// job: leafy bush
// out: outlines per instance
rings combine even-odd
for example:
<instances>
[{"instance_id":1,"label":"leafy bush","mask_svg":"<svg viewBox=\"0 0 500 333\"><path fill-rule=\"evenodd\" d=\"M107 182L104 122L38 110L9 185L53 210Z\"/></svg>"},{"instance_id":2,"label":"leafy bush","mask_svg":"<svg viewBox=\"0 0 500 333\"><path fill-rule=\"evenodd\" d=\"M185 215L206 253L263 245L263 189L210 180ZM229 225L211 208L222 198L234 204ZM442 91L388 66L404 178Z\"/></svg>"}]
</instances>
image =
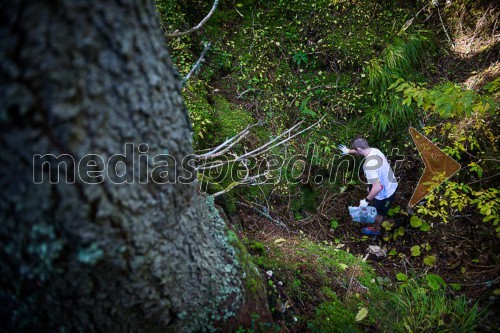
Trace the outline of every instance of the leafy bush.
<instances>
[{"instance_id":1,"label":"leafy bush","mask_svg":"<svg viewBox=\"0 0 500 333\"><path fill-rule=\"evenodd\" d=\"M444 118L459 116L470 116L474 113L483 114L487 112L494 112L495 108L495 102L490 98L483 96L472 90L468 89L464 89L459 85L448 82L443 83L431 89L427 89L425 85L405 82L403 79L399 79L387 89L402 93L404 99L401 105L410 107L414 104L425 111L430 111L435 113Z\"/></svg>"}]
</instances>

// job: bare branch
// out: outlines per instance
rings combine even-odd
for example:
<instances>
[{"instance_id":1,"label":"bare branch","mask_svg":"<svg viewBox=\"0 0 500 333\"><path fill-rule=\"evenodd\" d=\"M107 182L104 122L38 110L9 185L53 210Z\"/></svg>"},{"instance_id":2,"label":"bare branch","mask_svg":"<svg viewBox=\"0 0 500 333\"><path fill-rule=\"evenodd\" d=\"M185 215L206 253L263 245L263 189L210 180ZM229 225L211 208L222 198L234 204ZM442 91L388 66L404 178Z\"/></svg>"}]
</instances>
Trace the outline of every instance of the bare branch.
<instances>
[{"instance_id":1,"label":"bare branch","mask_svg":"<svg viewBox=\"0 0 500 333\"><path fill-rule=\"evenodd\" d=\"M193 73L197 70L198 70L201 64L201 63L204 59L205 54L207 53L210 48L211 44L210 41L209 43L205 43L203 51L201 53L199 58L193 66L189 73L182 79L181 84L183 88L187 83Z\"/></svg>"},{"instance_id":2,"label":"bare branch","mask_svg":"<svg viewBox=\"0 0 500 333\"><path fill-rule=\"evenodd\" d=\"M272 140L253 150L238 156L235 152L228 151L244 138L248 134L250 129L255 126L261 124L260 120L257 124L247 126L244 130L224 142L220 145L205 154L196 156L198 160L203 162L196 166L196 170L202 173L207 170L218 168L228 164L238 162L242 165L247 172L243 175L238 174L238 179L231 182L227 187L220 191L211 195L216 197L226 193L236 187L241 185L254 186L265 184L269 184L268 179L268 175L272 171L268 160L264 158L267 168L262 172L256 171L257 175L250 175L250 170L248 164L250 158L255 158L274 148L284 144L299 135L318 125L326 116L326 114L315 123L300 131L293 133L304 121L302 120ZM226 153L231 157L224 160L219 159L210 161L211 159L220 157ZM269 216L265 216L269 219L275 221Z\"/></svg>"},{"instance_id":3,"label":"bare branch","mask_svg":"<svg viewBox=\"0 0 500 333\"><path fill-rule=\"evenodd\" d=\"M264 173L249 177L243 179L243 180L231 183L228 187L221 191L212 194L213 198L228 192L232 189L237 186L244 185L262 185L267 183L265 181L257 183L256 180L261 177L267 176L268 172L268 171L264 172Z\"/></svg>"},{"instance_id":4,"label":"bare branch","mask_svg":"<svg viewBox=\"0 0 500 333\"><path fill-rule=\"evenodd\" d=\"M437 9L439 17L442 27L449 42L452 47L454 47L455 46L450 36L449 35L447 30L445 26L440 12L439 7L437 7Z\"/></svg>"},{"instance_id":5,"label":"bare branch","mask_svg":"<svg viewBox=\"0 0 500 333\"><path fill-rule=\"evenodd\" d=\"M243 139L249 132L251 128L262 125L263 123L264 122L260 121L252 125L249 125L243 130L234 136L232 138L228 139L220 145L218 146L214 149L204 154L200 155L196 155L195 157L201 160L204 160L213 158L221 156L223 153L227 151L237 143ZM232 143L228 146L227 147L228 143L236 139L236 141ZM223 148L224 148L223 150L219 152L218 151Z\"/></svg>"},{"instance_id":6,"label":"bare branch","mask_svg":"<svg viewBox=\"0 0 500 333\"><path fill-rule=\"evenodd\" d=\"M402 28L401 27L400 32L403 32L407 30L412 24L415 18L417 18L418 15L430 5L433 3L431 2L429 2L418 11L413 17L406 21Z\"/></svg>"},{"instance_id":7,"label":"bare branch","mask_svg":"<svg viewBox=\"0 0 500 333\"><path fill-rule=\"evenodd\" d=\"M261 149L276 140L271 140L268 144L264 145L257 149L251 152L245 154L239 157L238 160L244 158L249 155L256 156L257 156L271 149L281 145L295 137L305 132L319 124L326 116L325 114L322 118L321 118L315 123L303 130L293 135L282 141L281 141L274 145L266 149L255 154L255 152ZM295 125L293 128L302 123L304 121L302 121ZM290 130L288 130L288 131L279 136L282 136L288 132L290 132ZM251 154L254 153L253 155Z\"/></svg>"},{"instance_id":8,"label":"bare branch","mask_svg":"<svg viewBox=\"0 0 500 333\"><path fill-rule=\"evenodd\" d=\"M281 141L280 141L273 145L273 143L277 141L284 136L290 133L299 126L303 123L303 120L299 122L289 129L278 136L272 140L263 145L258 148L230 160L222 161L217 161L213 164L205 164L196 168L199 171L217 168L227 164L245 160L249 157L255 157L260 155L289 141L299 135L307 131L318 124L327 116L325 115L315 123L311 125L305 129L296 133ZM234 137L233 138L226 141L226 142L231 141ZM216 148L219 149L222 145ZM241 134L241 131L237 136ZM218 153L217 156L221 156Z\"/></svg>"},{"instance_id":9,"label":"bare branch","mask_svg":"<svg viewBox=\"0 0 500 333\"><path fill-rule=\"evenodd\" d=\"M257 204L254 205L259 206L263 208L263 210L258 209L258 208L239 201L237 201L237 203L252 209L253 210L259 213L266 218L277 225L284 228L288 230L288 227L281 221L277 219L272 218L265 207L263 207Z\"/></svg>"},{"instance_id":10,"label":"bare branch","mask_svg":"<svg viewBox=\"0 0 500 333\"><path fill-rule=\"evenodd\" d=\"M219 161L218 164L213 164L206 167L206 163L203 167L197 168L197 170L203 170L216 168L224 165L230 163L243 160L247 158L249 156L258 152L263 149L264 149L285 135L289 133L297 127L303 123L303 121L300 121L300 122L296 124L292 127L283 133L267 143L260 147L250 152L248 152L232 160L229 160L222 162ZM290 138L289 136L288 141Z\"/></svg>"},{"instance_id":11,"label":"bare branch","mask_svg":"<svg viewBox=\"0 0 500 333\"><path fill-rule=\"evenodd\" d=\"M242 159L248 156L256 153L264 149L279 139L292 131L303 123L304 121L302 120L283 133L278 136L277 137L258 148L252 151L246 153L240 156L238 159Z\"/></svg>"},{"instance_id":12,"label":"bare branch","mask_svg":"<svg viewBox=\"0 0 500 333\"><path fill-rule=\"evenodd\" d=\"M168 34L167 32L166 36L168 38L173 38L180 37L191 34L192 33L200 29L208 20L213 14L215 11L218 5L219 0L215 0L213 4L212 8L205 18L201 20L199 24L192 28L186 31L182 32L177 31L173 33Z\"/></svg>"}]
</instances>

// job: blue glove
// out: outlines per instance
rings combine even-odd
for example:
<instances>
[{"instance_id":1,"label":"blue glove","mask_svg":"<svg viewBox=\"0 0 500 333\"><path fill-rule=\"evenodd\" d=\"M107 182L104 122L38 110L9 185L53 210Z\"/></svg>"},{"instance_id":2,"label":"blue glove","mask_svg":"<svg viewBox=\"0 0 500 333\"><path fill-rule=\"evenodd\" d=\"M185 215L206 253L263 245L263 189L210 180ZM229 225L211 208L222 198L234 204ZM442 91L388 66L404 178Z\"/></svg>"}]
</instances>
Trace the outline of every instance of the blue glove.
<instances>
[{"instance_id":1,"label":"blue glove","mask_svg":"<svg viewBox=\"0 0 500 333\"><path fill-rule=\"evenodd\" d=\"M338 149L341 150L342 154L346 155L349 154L350 149L345 146L345 145L342 144L338 146Z\"/></svg>"}]
</instances>

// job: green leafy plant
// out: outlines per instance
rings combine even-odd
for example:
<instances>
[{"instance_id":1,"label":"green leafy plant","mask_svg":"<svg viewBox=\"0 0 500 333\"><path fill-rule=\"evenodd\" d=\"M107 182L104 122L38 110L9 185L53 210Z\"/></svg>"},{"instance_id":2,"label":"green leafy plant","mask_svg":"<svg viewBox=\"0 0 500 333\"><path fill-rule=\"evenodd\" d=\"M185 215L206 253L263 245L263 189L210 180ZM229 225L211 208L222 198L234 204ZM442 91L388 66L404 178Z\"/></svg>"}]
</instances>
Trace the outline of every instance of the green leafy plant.
<instances>
[{"instance_id":1,"label":"green leafy plant","mask_svg":"<svg viewBox=\"0 0 500 333\"><path fill-rule=\"evenodd\" d=\"M299 107L299 111L304 115L310 115L314 117L318 114L312 110L308 107L308 103L310 99L310 98L311 97L307 98L301 103Z\"/></svg>"},{"instance_id":2,"label":"green leafy plant","mask_svg":"<svg viewBox=\"0 0 500 333\"><path fill-rule=\"evenodd\" d=\"M412 257L413 256L420 256L421 252L420 250L420 246L418 245L414 245L416 246L412 246L410 250L411 250Z\"/></svg>"},{"instance_id":3,"label":"green leafy plant","mask_svg":"<svg viewBox=\"0 0 500 333\"><path fill-rule=\"evenodd\" d=\"M432 267L435 265L436 261L436 257L434 255L430 255L425 257L424 257L423 261L425 265Z\"/></svg>"},{"instance_id":4,"label":"green leafy plant","mask_svg":"<svg viewBox=\"0 0 500 333\"><path fill-rule=\"evenodd\" d=\"M422 224L422 220L418 217L419 216L413 215L410 220L410 222L411 226L415 228L419 228Z\"/></svg>"},{"instance_id":5,"label":"green leafy plant","mask_svg":"<svg viewBox=\"0 0 500 333\"><path fill-rule=\"evenodd\" d=\"M398 281L407 281L408 279L407 275L403 273L401 273L401 272L397 274L396 277Z\"/></svg>"},{"instance_id":6,"label":"green leafy plant","mask_svg":"<svg viewBox=\"0 0 500 333\"><path fill-rule=\"evenodd\" d=\"M392 229L393 223L390 222L386 220L387 221L383 221L382 224L382 226L385 230L390 231Z\"/></svg>"},{"instance_id":7,"label":"green leafy plant","mask_svg":"<svg viewBox=\"0 0 500 333\"><path fill-rule=\"evenodd\" d=\"M400 213L401 209L401 207L399 206L397 206L393 208L390 208L388 212L388 216L393 216L399 213Z\"/></svg>"},{"instance_id":8,"label":"green leafy plant","mask_svg":"<svg viewBox=\"0 0 500 333\"><path fill-rule=\"evenodd\" d=\"M476 206L480 214L484 216L483 221L486 222L491 222L495 227L500 223L499 210L500 198L497 197L500 192L497 188L490 188L477 191L473 192L474 198L470 203Z\"/></svg>"},{"instance_id":9,"label":"green leafy plant","mask_svg":"<svg viewBox=\"0 0 500 333\"><path fill-rule=\"evenodd\" d=\"M433 274L428 274L426 275L427 285L433 290L437 290L441 288L445 289L447 286L447 285L444 281L439 275Z\"/></svg>"},{"instance_id":10,"label":"green leafy plant","mask_svg":"<svg viewBox=\"0 0 500 333\"><path fill-rule=\"evenodd\" d=\"M418 228L422 231L429 231L430 229L430 225L424 220L423 220L416 215L413 215L410 219L410 223L412 227L417 228Z\"/></svg>"},{"instance_id":11,"label":"green leafy plant","mask_svg":"<svg viewBox=\"0 0 500 333\"><path fill-rule=\"evenodd\" d=\"M292 58L297 65L299 66L302 64L307 64L309 61L307 54L302 51L296 51L298 52L294 53Z\"/></svg>"},{"instance_id":12,"label":"green leafy plant","mask_svg":"<svg viewBox=\"0 0 500 333\"><path fill-rule=\"evenodd\" d=\"M401 226L394 230L393 238L394 240L398 237L401 237L405 235L405 231L404 227Z\"/></svg>"},{"instance_id":13,"label":"green leafy plant","mask_svg":"<svg viewBox=\"0 0 500 333\"><path fill-rule=\"evenodd\" d=\"M372 59L366 68L369 81L368 85L373 97L375 104L367 113L369 120L374 124L376 129L381 133L390 128L394 129L405 127L415 119L416 113L410 105L399 97L397 93L391 90L396 82L403 79L411 78L416 75L416 70L424 54L425 47L430 42L423 33L411 35L403 35L395 39L393 43L384 49L380 57Z\"/></svg>"},{"instance_id":14,"label":"green leafy plant","mask_svg":"<svg viewBox=\"0 0 500 333\"><path fill-rule=\"evenodd\" d=\"M440 276L432 274L428 274L424 280L412 279L407 281L400 285L398 292L392 294L391 301L386 304L385 311L390 314L391 322L385 324L393 332L423 332L427 331L438 332L471 332L478 328L479 323L486 317L487 313L483 310L479 310L477 303L470 307L467 300L464 295L454 299L448 298L445 291L446 284Z\"/></svg>"},{"instance_id":15,"label":"green leafy plant","mask_svg":"<svg viewBox=\"0 0 500 333\"><path fill-rule=\"evenodd\" d=\"M330 226L331 226L331 228L335 230L339 225L339 222L333 218L332 218Z\"/></svg>"},{"instance_id":16,"label":"green leafy plant","mask_svg":"<svg viewBox=\"0 0 500 333\"><path fill-rule=\"evenodd\" d=\"M471 162L468 166L470 167L470 171L476 172L479 178L482 178L483 174L484 171L482 167L475 162Z\"/></svg>"},{"instance_id":17,"label":"green leafy plant","mask_svg":"<svg viewBox=\"0 0 500 333\"><path fill-rule=\"evenodd\" d=\"M403 79L399 78L387 88L402 94L403 101L402 104L409 107L414 104L425 111L433 112L442 117L464 116L465 115L470 116L475 112L481 114L486 112L495 110L495 102L489 97L483 96L472 90L462 88L461 86L450 82L446 82L436 86L431 89L427 88L425 84L421 83L407 82Z\"/></svg>"}]
</instances>

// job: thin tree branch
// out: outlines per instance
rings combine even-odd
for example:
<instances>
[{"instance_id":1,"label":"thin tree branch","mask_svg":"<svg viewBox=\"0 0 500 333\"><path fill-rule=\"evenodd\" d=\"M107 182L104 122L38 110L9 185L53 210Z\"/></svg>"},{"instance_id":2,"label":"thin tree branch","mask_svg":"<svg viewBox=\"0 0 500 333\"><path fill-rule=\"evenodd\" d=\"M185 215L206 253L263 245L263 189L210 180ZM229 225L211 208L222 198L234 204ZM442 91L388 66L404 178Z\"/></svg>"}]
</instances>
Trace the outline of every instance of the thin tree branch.
<instances>
[{"instance_id":1,"label":"thin tree branch","mask_svg":"<svg viewBox=\"0 0 500 333\"><path fill-rule=\"evenodd\" d=\"M193 66L189 73L182 79L181 84L183 88L187 83L193 73L197 70L198 70L201 65L201 63L204 59L205 54L207 53L211 46L211 45L210 41L209 43L205 43L203 51L201 53L199 58Z\"/></svg>"},{"instance_id":2,"label":"thin tree branch","mask_svg":"<svg viewBox=\"0 0 500 333\"><path fill-rule=\"evenodd\" d=\"M243 175L238 174L238 179L233 181L224 189L211 195L215 197L228 192L238 185L259 185L267 183L267 177L271 171L269 161L265 159L267 167L263 172L256 171L257 175L249 176L250 170L248 164L248 157L254 158L264 153L289 141L295 137L307 131L321 122L326 116L326 114L315 123L302 130L292 134L304 121L302 120L272 140L254 150L245 153L239 156L229 150L244 138L249 132L251 128L261 123L260 121L256 124L247 126L244 130L224 142L220 145L208 152L202 155L196 155L197 159L203 161L201 165L196 166L196 171L203 173L203 171L218 168L231 163L240 162L247 172ZM225 153L229 154L232 159L211 161L208 160L222 156ZM266 216L271 220L270 216ZM283 139L287 135L289 136Z\"/></svg>"},{"instance_id":3,"label":"thin tree branch","mask_svg":"<svg viewBox=\"0 0 500 333\"><path fill-rule=\"evenodd\" d=\"M302 121L301 121L283 133L267 143L260 147L250 152L245 153L245 154L232 160L230 160L223 162L217 162L220 164L213 164L207 167L203 167L198 169L199 170L211 169L230 163L242 160L251 155L259 151L260 150L264 149L274 142L281 138L283 136L290 132L304 122ZM233 139L228 140L229 141Z\"/></svg>"},{"instance_id":4,"label":"thin tree branch","mask_svg":"<svg viewBox=\"0 0 500 333\"><path fill-rule=\"evenodd\" d=\"M240 156L238 159L242 159L246 157L256 153L263 149L264 149L279 139L292 131L303 123L304 121L302 120L283 133L278 136L277 137L258 148L252 151L246 153Z\"/></svg>"},{"instance_id":5,"label":"thin tree branch","mask_svg":"<svg viewBox=\"0 0 500 333\"><path fill-rule=\"evenodd\" d=\"M288 228L282 221L272 218L266 210L265 207L263 207L257 204L254 204L263 208L264 208L264 211L261 210L256 207L255 207L239 201L237 201L237 203L252 209L253 210L261 214L261 215L265 217L272 222L278 225L279 226L284 227L287 231L288 229Z\"/></svg>"},{"instance_id":6,"label":"thin tree branch","mask_svg":"<svg viewBox=\"0 0 500 333\"><path fill-rule=\"evenodd\" d=\"M325 114L322 118L315 123L303 130L299 132L276 144L252 156L257 156L266 152L273 148L274 148L283 144L295 137L307 131L313 127L319 124L326 116ZM251 154L253 152L250 152L239 157L239 159L243 158L247 155ZM262 147L258 149L255 150L260 150ZM302 121L298 123L298 124L302 123Z\"/></svg>"},{"instance_id":7,"label":"thin tree branch","mask_svg":"<svg viewBox=\"0 0 500 333\"><path fill-rule=\"evenodd\" d=\"M413 22L415 18L417 18L418 15L431 4L433 3L431 2L429 2L418 11L413 17L406 21L402 28L400 29L400 33L406 31L406 30Z\"/></svg>"},{"instance_id":8,"label":"thin tree branch","mask_svg":"<svg viewBox=\"0 0 500 333\"><path fill-rule=\"evenodd\" d=\"M260 121L252 125L249 125L243 130L234 136L229 139L228 139L220 145L218 146L214 149L204 154L194 156L200 160L204 160L214 158L220 156L225 152L227 151L238 142L248 134L250 129L254 127L259 125L259 126L263 124L263 123L264 122ZM225 148L224 149L225 146L235 139L237 140L231 144ZM218 151L223 148L224 148L221 152Z\"/></svg>"},{"instance_id":9,"label":"thin tree branch","mask_svg":"<svg viewBox=\"0 0 500 333\"><path fill-rule=\"evenodd\" d=\"M216 197L220 195L228 192L233 188L240 185L258 185L265 184L265 182L255 183L256 180L261 177L267 176L269 172L265 171L264 173L245 178L243 180L234 182L229 185L228 187L223 190L222 190L211 195L214 197Z\"/></svg>"},{"instance_id":10,"label":"thin tree branch","mask_svg":"<svg viewBox=\"0 0 500 333\"><path fill-rule=\"evenodd\" d=\"M450 36L449 35L447 30L445 26L440 12L439 7L437 7L437 9L439 17L442 27L449 42L452 47L454 47L454 44Z\"/></svg>"},{"instance_id":11,"label":"thin tree branch","mask_svg":"<svg viewBox=\"0 0 500 333\"><path fill-rule=\"evenodd\" d=\"M272 140L263 145L256 149L246 153L242 155L231 160L221 161L217 161L213 164L204 164L203 166L197 167L198 171L202 170L213 169L227 164L236 162L241 161L246 159L250 156L253 157L258 156L289 141L299 135L307 131L318 124L327 116L325 115L315 123L303 130L298 132L279 142L273 145L272 144L295 129L296 128L303 123L303 120L296 124L292 127Z\"/></svg>"},{"instance_id":12,"label":"thin tree branch","mask_svg":"<svg viewBox=\"0 0 500 333\"><path fill-rule=\"evenodd\" d=\"M215 11L218 5L218 0L215 0L213 4L212 8L205 18L200 21L200 23L194 27L186 31L182 32L177 31L173 33L168 34L167 32L166 36L168 38L172 38L181 37L192 33L200 29L208 20L211 17Z\"/></svg>"},{"instance_id":13,"label":"thin tree branch","mask_svg":"<svg viewBox=\"0 0 500 333\"><path fill-rule=\"evenodd\" d=\"M211 195L215 197L217 196L228 192L233 188L240 185L249 185L254 186L266 184L267 177L269 173L270 165L269 167L269 163L266 159L267 170L263 173L259 174L249 177L248 176L244 178L240 181L237 181L232 183L225 189L214 194ZM246 170L246 171L248 175L249 170L247 165L244 161L243 164ZM255 182L261 177L266 177L262 182Z\"/></svg>"}]
</instances>

